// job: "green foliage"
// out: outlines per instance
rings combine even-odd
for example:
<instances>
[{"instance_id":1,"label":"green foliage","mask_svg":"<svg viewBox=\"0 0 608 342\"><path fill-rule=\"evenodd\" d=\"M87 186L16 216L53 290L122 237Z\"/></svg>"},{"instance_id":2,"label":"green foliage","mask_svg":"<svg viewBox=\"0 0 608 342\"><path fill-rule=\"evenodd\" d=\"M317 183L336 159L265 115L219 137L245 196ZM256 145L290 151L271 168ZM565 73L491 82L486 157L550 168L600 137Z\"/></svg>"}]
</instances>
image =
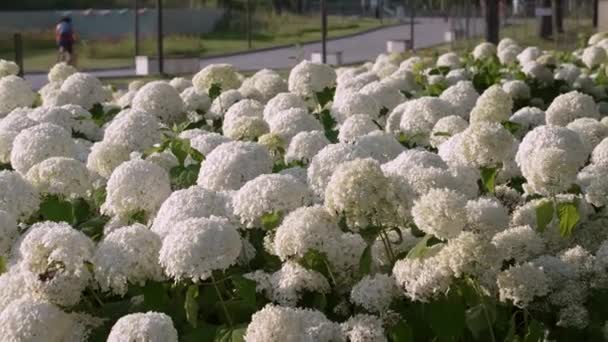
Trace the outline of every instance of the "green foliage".
<instances>
[{"instance_id":1,"label":"green foliage","mask_svg":"<svg viewBox=\"0 0 608 342\"><path fill-rule=\"evenodd\" d=\"M335 87L329 88L330 87L326 87L320 92L316 92L315 95L316 100L322 110L326 105L334 99L335 93L336 88Z\"/></svg>"},{"instance_id":2,"label":"green foliage","mask_svg":"<svg viewBox=\"0 0 608 342\"><path fill-rule=\"evenodd\" d=\"M329 110L325 109L319 112L314 114L316 118L320 121L324 128L325 135L331 143L338 143L338 132L335 128L337 123L331 114Z\"/></svg>"},{"instance_id":3,"label":"green foliage","mask_svg":"<svg viewBox=\"0 0 608 342\"><path fill-rule=\"evenodd\" d=\"M210 86L208 94L209 96L212 101L216 98L219 97L222 91L221 86L220 84L215 83Z\"/></svg>"},{"instance_id":4,"label":"green foliage","mask_svg":"<svg viewBox=\"0 0 608 342\"><path fill-rule=\"evenodd\" d=\"M92 120L100 127L109 122L122 110L119 108L112 108L107 111L104 111L103 105L99 103L95 103L90 110L92 116Z\"/></svg>"},{"instance_id":5,"label":"green foliage","mask_svg":"<svg viewBox=\"0 0 608 342\"><path fill-rule=\"evenodd\" d=\"M536 219L537 227L540 232L544 231L549 223L553 220L554 214L554 208L553 203L549 201L545 201L540 204L536 207Z\"/></svg>"},{"instance_id":6,"label":"green foliage","mask_svg":"<svg viewBox=\"0 0 608 342\"><path fill-rule=\"evenodd\" d=\"M279 226L283 217L281 212L273 212L271 213L267 213L263 215L262 214L261 221L262 227L266 230L273 230Z\"/></svg>"},{"instance_id":7,"label":"green foliage","mask_svg":"<svg viewBox=\"0 0 608 342\"><path fill-rule=\"evenodd\" d=\"M557 206L557 211L559 220L560 234L563 237L568 237L571 235L574 228L579 221L580 220L580 216L577 203L575 202L568 202L566 203L559 203Z\"/></svg>"},{"instance_id":8,"label":"green foliage","mask_svg":"<svg viewBox=\"0 0 608 342\"><path fill-rule=\"evenodd\" d=\"M186 318L188 322L191 326L195 328L197 327L198 319L199 304L197 299L199 295L199 285L190 285L187 290L184 303L184 309L186 314Z\"/></svg>"},{"instance_id":9,"label":"green foliage","mask_svg":"<svg viewBox=\"0 0 608 342\"><path fill-rule=\"evenodd\" d=\"M499 84L502 77L501 67L500 63L496 57L494 57L478 61L474 61L473 65L476 71L472 79L473 84L477 91L481 93L491 86L495 84Z\"/></svg>"},{"instance_id":10,"label":"green foliage","mask_svg":"<svg viewBox=\"0 0 608 342\"><path fill-rule=\"evenodd\" d=\"M495 192L496 178L501 167L491 167L493 168L481 167L480 170L482 189L484 193L488 193L492 194Z\"/></svg>"},{"instance_id":11,"label":"green foliage","mask_svg":"<svg viewBox=\"0 0 608 342\"><path fill-rule=\"evenodd\" d=\"M502 123L503 127L508 130L511 134L516 135L519 131L521 129L521 125L517 123L509 121L506 121Z\"/></svg>"}]
</instances>

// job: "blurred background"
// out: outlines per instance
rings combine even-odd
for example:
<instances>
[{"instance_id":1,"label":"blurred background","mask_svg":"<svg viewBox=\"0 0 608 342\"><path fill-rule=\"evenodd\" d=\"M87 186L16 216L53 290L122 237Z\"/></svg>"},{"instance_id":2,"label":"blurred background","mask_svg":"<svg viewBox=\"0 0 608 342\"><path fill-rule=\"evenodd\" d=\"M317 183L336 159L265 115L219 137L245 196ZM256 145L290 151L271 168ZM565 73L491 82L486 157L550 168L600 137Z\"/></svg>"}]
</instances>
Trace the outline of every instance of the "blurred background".
<instances>
[{"instance_id":1,"label":"blurred background","mask_svg":"<svg viewBox=\"0 0 608 342\"><path fill-rule=\"evenodd\" d=\"M46 72L57 60L57 48L54 35L55 25L62 16L72 17L76 38L77 67L82 70L109 69L133 69L135 55L154 56L157 52L158 4L162 3L162 25L163 49L165 56L207 58L281 46L290 46L293 61L309 57L301 47L307 43L321 39L321 0L46 0L0 1L0 58L15 60L15 53L22 53L25 73ZM421 39L414 38L417 53L438 53L448 49L469 49L483 39L487 21L483 17L485 1L471 0L327 0L328 38L348 37L367 32L386 29L386 39L410 39L411 18L417 24L431 23L418 33ZM595 0L496 0L499 6L500 37L512 37L522 44L567 50L575 49L593 30ZM539 32L540 15L539 8L551 8L555 4L558 9L556 38L552 37L554 31ZM21 52L15 50L15 32L20 35ZM136 21L139 40L135 45ZM354 56L347 62L358 62ZM331 39L327 48L332 48Z\"/></svg>"}]
</instances>

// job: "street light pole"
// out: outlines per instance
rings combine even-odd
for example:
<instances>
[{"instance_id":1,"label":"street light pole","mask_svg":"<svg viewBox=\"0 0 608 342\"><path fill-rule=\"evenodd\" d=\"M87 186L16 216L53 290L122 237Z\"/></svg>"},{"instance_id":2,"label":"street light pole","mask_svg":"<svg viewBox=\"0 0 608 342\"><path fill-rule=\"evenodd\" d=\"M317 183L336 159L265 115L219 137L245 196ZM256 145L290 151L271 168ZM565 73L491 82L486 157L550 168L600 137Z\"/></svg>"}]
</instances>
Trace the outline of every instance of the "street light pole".
<instances>
[{"instance_id":1,"label":"street light pole","mask_svg":"<svg viewBox=\"0 0 608 342\"><path fill-rule=\"evenodd\" d=\"M163 44L163 10L162 12L163 7L162 0L157 0L157 46L158 62L158 66L159 74L162 75L164 74L164 67Z\"/></svg>"},{"instance_id":2,"label":"street light pole","mask_svg":"<svg viewBox=\"0 0 608 342\"><path fill-rule=\"evenodd\" d=\"M409 0L410 6L410 50L415 51L414 47L415 39L415 26L416 6L416 0Z\"/></svg>"},{"instance_id":3,"label":"street light pole","mask_svg":"<svg viewBox=\"0 0 608 342\"><path fill-rule=\"evenodd\" d=\"M137 57L140 53L139 42L139 17L138 13L139 11L139 7L138 0L134 0L134 44L135 54Z\"/></svg>"},{"instance_id":4,"label":"street light pole","mask_svg":"<svg viewBox=\"0 0 608 342\"><path fill-rule=\"evenodd\" d=\"M499 39L499 17L498 2L495 0L485 0L486 2L485 11L486 9L485 17L486 15L486 40L492 43L497 44Z\"/></svg>"},{"instance_id":5,"label":"street light pole","mask_svg":"<svg viewBox=\"0 0 608 342\"><path fill-rule=\"evenodd\" d=\"M326 48L327 34L327 5L326 0L321 0L321 4L322 24L322 63L326 64L327 60L327 52Z\"/></svg>"},{"instance_id":6,"label":"street light pole","mask_svg":"<svg viewBox=\"0 0 608 342\"><path fill-rule=\"evenodd\" d=\"M251 0L246 0L246 20L247 32L248 48L251 49L252 47L252 31L251 33L252 28L251 7Z\"/></svg>"}]
</instances>

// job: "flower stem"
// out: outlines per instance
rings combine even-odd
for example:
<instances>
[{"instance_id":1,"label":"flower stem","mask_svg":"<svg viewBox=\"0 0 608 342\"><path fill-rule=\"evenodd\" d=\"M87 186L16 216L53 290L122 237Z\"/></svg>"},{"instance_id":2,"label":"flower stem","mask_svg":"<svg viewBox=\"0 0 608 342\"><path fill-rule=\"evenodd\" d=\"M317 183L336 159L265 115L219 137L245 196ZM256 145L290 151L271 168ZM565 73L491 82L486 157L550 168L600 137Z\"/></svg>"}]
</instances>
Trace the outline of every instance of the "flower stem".
<instances>
[{"instance_id":1,"label":"flower stem","mask_svg":"<svg viewBox=\"0 0 608 342\"><path fill-rule=\"evenodd\" d=\"M225 304L220 291L217 285L217 283L212 273L211 277L213 285L220 301L220 303L228 321L229 326L232 328L233 325L231 316L230 315Z\"/></svg>"}]
</instances>

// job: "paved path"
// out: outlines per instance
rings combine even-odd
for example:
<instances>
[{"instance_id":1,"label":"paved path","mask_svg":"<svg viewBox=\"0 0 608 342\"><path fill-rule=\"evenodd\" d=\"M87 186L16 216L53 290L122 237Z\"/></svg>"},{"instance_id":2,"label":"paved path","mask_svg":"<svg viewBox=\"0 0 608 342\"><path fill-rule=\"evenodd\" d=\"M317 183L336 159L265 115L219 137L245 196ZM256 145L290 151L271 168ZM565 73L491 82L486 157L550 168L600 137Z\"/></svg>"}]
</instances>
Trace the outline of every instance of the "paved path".
<instances>
[{"instance_id":1,"label":"paved path","mask_svg":"<svg viewBox=\"0 0 608 342\"><path fill-rule=\"evenodd\" d=\"M353 64L375 59L378 54L385 52L387 39L401 39L409 36L410 28L409 24L403 24L384 28L354 36L335 39L328 41L328 51L342 51L344 64ZM238 69L244 71L258 70L263 68L282 69L290 68L295 65L297 57L310 58L310 53L321 50L321 43L308 43L297 48L294 46L221 57L202 58L200 64L202 68L210 64L219 63L228 63L233 65ZM415 48L423 48L444 43L444 32L449 29L449 23L440 18L417 18L415 28ZM90 73L98 77L122 77L135 76L135 68L124 68L111 70L91 71ZM27 74L26 77L37 90L47 82L45 74ZM473 34L481 34L483 28L480 19L475 19L472 26Z\"/></svg>"}]
</instances>

